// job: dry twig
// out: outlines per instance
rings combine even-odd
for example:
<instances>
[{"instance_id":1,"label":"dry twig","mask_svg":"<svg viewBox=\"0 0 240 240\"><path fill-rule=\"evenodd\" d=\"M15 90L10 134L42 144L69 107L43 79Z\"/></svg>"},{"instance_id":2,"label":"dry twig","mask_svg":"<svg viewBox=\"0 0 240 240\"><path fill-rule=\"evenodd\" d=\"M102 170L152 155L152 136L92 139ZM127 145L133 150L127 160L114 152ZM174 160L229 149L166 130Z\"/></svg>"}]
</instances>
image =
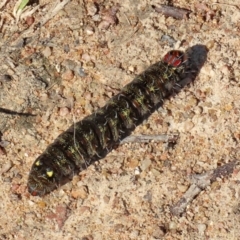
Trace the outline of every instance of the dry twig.
<instances>
[{"instance_id":1,"label":"dry twig","mask_svg":"<svg viewBox=\"0 0 240 240\"><path fill-rule=\"evenodd\" d=\"M175 142L177 140L178 136L178 134L166 135L168 134L163 134L159 135L132 135L127 137L121 141L121 144L129 143L134 142L143 143L151 141L160 142Z\"/></svg>"},{"instance_id":2,"label":"dry twig","mask_svg":"<svg viewBox=\"0 0 240 240\"><path fill-rule=\"evenodd\" d=\"M223 5L233 7L239 10L240 10L240 9L237 5L225 3L221 3L215 2L217 3L210 3L213 5L218 4L219 5Z\"/></svg>"},{"instance_id":3,"label":"dry twig","mask_svg":"<svg viewBox=\"0 0 240 240\"><path fill-rule=\"evenodd\" d=\"M27 116L35 116L35 115L30 113L26 113L18 112L7 109L0 107L0 113L2 113L12 115Z\"/></svg>"},{"instance_id":4,"label":"dry twig","mask_svg":"<svg viewBox=\"0 0 240 240\"><path fill-rule=\"evenodd\" d=\"M49 20L53 18L58 12L64 8L66 4L67 4L72 0L63 0L62 2L58 1L57 0L53 8L49 10L49 11L44 17L41 22L41 24L42 26L46 24Z\"/></svg>"},{"instance_id":5,"label":"dry twig","mask_svg":"<svg viewBox=\"0 0 240 240\"><path fill-rule=\"evenodd\" d=\"M212 183L218 178L229 176L233 171L237 164L237 161L235 160L224 165L216 168L215 170L209 171L203 174L199 174L193 175L191 176L191 180L192 184L185 194L182 197L179 201L170 208L171 213L176 216L180 216L185 210L187 206L191 203L196 196L208 186Z\"/></svg>"},{"instance_id":6,"label":"dry twig","mask_svg":"<svg viewBox=\"0 0 240 240\"><path fill-rule=\"evenodd\" d=\"M19 41L21 39L25 37L26 36L31 37L29 36L33 37L39 33L35 30L45 25L50 19L51 19L61 10L65 7L65 5L71 1L72 0L64 0L61 2L58 0L56 0L54 6L48 12L40 21L35 24L33 24L27 29L22 32L21 33L18 37L14 42L13 45L16 45Z\"/></svg>"},{"instance_id":7,"label":"dry twig","mask_svg":"<svg viewBox=\"0 0 240 240\"><path fill-rule=\"evenodd\" d=\"M156 6L152 6L155 10L156 12L161 13L167 17L173 17L173 18L181 20L182 19L187 19L188 15L191 11L186 9L174 7L173 6L169 6L161 4L160 4Z\"/></svg>"}]
</instances>

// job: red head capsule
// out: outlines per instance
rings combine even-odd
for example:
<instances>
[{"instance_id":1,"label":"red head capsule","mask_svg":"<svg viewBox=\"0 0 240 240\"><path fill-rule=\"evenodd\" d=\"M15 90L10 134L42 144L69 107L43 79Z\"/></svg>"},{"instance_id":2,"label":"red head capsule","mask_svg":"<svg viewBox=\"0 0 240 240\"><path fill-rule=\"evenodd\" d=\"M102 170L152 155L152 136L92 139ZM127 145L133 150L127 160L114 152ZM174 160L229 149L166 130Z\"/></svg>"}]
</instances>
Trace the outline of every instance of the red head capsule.
<instances>
[{"instance_id":1,"label":"red head capsule","mask_svg":"<svg viewBox=\"0 0 240 240\"><path fill-rule=\"evenodd\" d=\"M164 62L173 67L179 67L185 60L185 56L183 52L177 50L173 50L171 51L170 51L164 56L163 61Z\"/></svg>"}]
</instances>

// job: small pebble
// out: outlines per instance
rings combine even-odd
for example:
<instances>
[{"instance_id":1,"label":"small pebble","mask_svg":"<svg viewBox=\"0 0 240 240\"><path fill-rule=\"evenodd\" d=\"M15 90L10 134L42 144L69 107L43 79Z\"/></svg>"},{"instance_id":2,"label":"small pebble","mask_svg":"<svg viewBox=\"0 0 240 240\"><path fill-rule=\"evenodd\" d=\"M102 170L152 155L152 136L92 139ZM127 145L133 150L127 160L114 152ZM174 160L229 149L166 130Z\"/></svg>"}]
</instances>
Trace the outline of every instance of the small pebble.
<instances>
[{"instance_id":1,"label":"small pebble","mask_svg":"<svg viewBox=\"0 0 240 240\"><path fill-rule=\"evenodd\" d=\"M74 74L73 71L69 70L66 70L62 75L62 79L69 81L73 79L74 78Z\"/></svg>"},{"instance_id":2,"label":"small pebble","mask_svg":"<svg viewBox=\"0 0 240 240\"><path fill-rule=\"evenodd\" d=\"M72 190L71 194L73 198L77 199L76 198L86 199L88 195L88 190L86 186L81 186L76 190Z\"/></svg>"},{"instance_id":3,"label":"small pebble","mask_svg":"<svg viewBox=\"0 0 240 240\"><path fill-rule=\"evenodd\" d=\"M42 52L42 54L45 55L43 56L47 58L51 55L52 51L50 47L46 47Z\"/></svg>"},{"instance_id":4,"label":"small pebble","mask_svg":"<svg viewBox=\"0 0 240 240\"><path fill-rule=\"evenodd\" d=\"M97 12L98 11L97 7L94 2L89 2L87 5L87 14L91 16L94 16Z\"/></svg>"},{"instance_id":5,"label":"small pebble","mask_svg":"<svg viewBox=\"0 0 240 240\"><path fill-rule=\"evenodd\" d=\"M169 229L171 230L175 230L177 228L177 224L175 222L171 221L169 224Z\"/></svg>"},{"instance_id":6,"label":"small pebble","mask_svg":"<svg viewBox=\"0 0 240 240\"><path fill-rule=\"evenodd\" d=\"M222 66L220 70L221 70L221 72L225 75L229 75L230 74L230 70L228 66L224 65L226 66Z\"/></svg>"},{"instance_id":7,"label":"small pebble","mask_svg":"<svg viewBox=\"0 0 240 240\"><path fill-rule=\"evenodd\" d=\"M186 132L190 131L194 126L194 123L191 121L186 121L184 125L184 128Z\"/></svg>"},{"instance_id":8,"label":"small pebble","mask_svg":"<svg viewBox=\"0 0 240 240\"><path fill-rule=\"evenodd\" d=\"M104 202L104 203L108 204L110 200L110 197L105 195L103 198Z\"/></svg>"},{"instance_id":9,"label":"small pebble","mask_svg":"<svg viewBox=\"0 0 240 240\"><path fill-rule=\"evenodd\" d=\"M129 235L130 239L138 239L139 233L140 233L139 230L133 230Z\"/></svg>"},{"instance_id":10,"label":"small pebble","mask_svg":"<svg viewBox=\"0 0 240 240\"><path fill-rule=\"evenodd\" d=\"M144 200L150 202L152 201L152 194L149 190L143 197Z\"/></svg>"},{"instance_id":11,"label":"small pebble","mask_svg":"<svg viewBox=\"0 0 240 240\"><path fill-rule=\"evenodd\" d=\"M64 45L64 51L65 53L69 53L70 51L70 49L69 44L65 44L67 45Z\"/></svg>"},{"instance_id":12,"label":"small pebble","mask_svg":"<svg viewBox=\"0 0 240 240\"><path fill-rule=\"evenodd\" d=\"M151 172L155 177L157 177L161 175L160 171L156 170L157 169L152 169Z\"/></svg>"},{"instance_id":13,"label":"small pebble","mask_svg":"<svg viewBox=\"0 0 240 240\"><path fill-rule=\"evenodd\" d=\"M85 236L81 239L84 240L94 240L93 236L91 235L87 235L89 236Z\"/></svg>"},{"instance_id":14,"label":"small pebble","mask_svg":"<svg viewBox=\"0 0 240 240\"><path fill-rule=\"evenodd\" d=\"M101 21L98 26L99 29L103 30L107 30L110 26L110 22L106 21Z\"/></svg>"},{"instance_id":15,"label":"small pebble","mask_svg":"<svg viewBox=\"0 0 240 240\"><path fill-rule=\"evenodd\" d=\"M188 187L189 186L178 184L177 187L179 191L183 193L187 191Z\"/></svg>"},{"instance_id":16,"label":"small pebble","mask_svg":"<svg viewBox=\"0 0 240 240\"><path fill-rule=\"evenodd\" d=\"M143 160L141 164L141 168L143 171L147 169L148 169L151 164L151 160L150 159L147 159Z\"/></svg>"},{"instance_id":17,"label":"small pebble","mask_svg":"<svg viewBox=\"0 0 240 240\"><path fill-rule=\"evenodd\" d=\"M47 206L46 202L42 201L39 201L37 205L38 205L38 207L43 209L44 208Z\"/></svg>"},{"instance_id":18,"label":"small pebble","mask_svg":"<svg viewBox=\"0 0 240 240\"><path fill-rule=\"evenodd\" d=\"M9 141L3 140L1 141L0 142L0 146L4 148L5 148L11 143Z\"/></svg>"},{"instance_id":19,"label":"small pebble","mask_svg":"<svg viewBox=\"0 0 240 240\"><path fill-rule=\"evenodd\" d=\"M59 114L61 116L65 116L69 114L70 112L70 110L66 107L62 107L61 109L60 107Z\"/></svg>"},{"instance_id":20,"label":"small pebble","mask_svg":"<svg viewBox=\"0 0 240 240\"><path fill-rule=\"evenodd\" d=\"M203 108L199 106L197 107L196 107L194 111L196 115L197 114L201 114L203 112Z\"/></svg>"},{"instance_id":21,"label":"small pebble","mask_svg":"<svg viewBox=\"0 0 240 240\"><path fill-rule=\"evenodd\" d=\"M4 82L8 82L12 80L12 77L11 76L7 74L2 74L4 75L0 75L0 81Z\"/></svg>"},{"instance_id":22,"label":"small pebble","mask_svg":"<svg viewBox=\"0 0 240 240\"><path fill-rule=\"evenodd\" d=\"M88 61L90 62L87 62L86 66L89 68L94 68L95 67L95 63L92 61Z\"/></svg>"},{"instance_id":23,"label":"small pebble","mask_svg":"<svg viewBox=\"0 0 240 240\"><path fill-rule=\"evenodd\" d=\"M42 93L39 95L39 99L42 101L46 101L50 98L49 97L47 93Z\"/></svg>"},{"instance_id":24,"label":"small pebble","mask_svg":"<svg viewBox=\"0 0 240 240\"><path fill-rule=\"evenodd\" d=\"M12 162L11 161L7 161L9 162L4 163L0 171L0 174L7 172L12 166Z\"/></svg>"},{"instance_id":25,"label":"small pebble","mask_svg":"<svg viewBox=\"0 0 240 240\"><path fill-rule=\"evenodd\" d=\"M87 75L85 71L82 67L77 67L76 66L75 71L80 77L85 77Z\"/></svg>"},{"instance_id":26,"label":"small pebble","mask_svg":"<svg viewBox=\"0 0 240 240\"><path fill-rule=\"evenodd\" d=\"M162 238L165 234L164 230L162 230L162 229L158 227L158 228L154 230L152 234L155 240L156 239L162 239Z\"/></svg>"},{"instance_id":27,"label":"small pebble","mask_svg":"<svg viewBox=\"0 0 240 240\"><path fill-rule=\"evenodd\" d=\"M93 21L98 22L102 19L101 18L99 14L97 14L93 16L92 19Z\"/></svg>"},{"instance_id":28,"label":"small pebble","mask_svg":"<svg viewBox=\"0 0 240 240\"><path fill-rule=\"evenodd\" d=\"M130 72L134 72L135 69L133 65L132 67L131 64L128 68L128 69Z\"/></svg>"},{"instance_id":29,"label":"small pebble","mask_svg":"<svg viewBox=\"0 0 240 240\"><path fill-rule=\"evenodd\" d=\"M91 26L87 26L85 29L86 34L89 35L93 35L94 34L94 30Z\"/></svg>"},{"instance_id":30,"label":"small pebble","mask_svg":"<svg viewBox=\"0 0 240 240\"><path fill-rule=\"evenodd\" d=\"M133 158L132 157L129 161L128 166L130 168L136 168L138 166L139 162L137 159Z\"/></svg>"},{"instance_id":31,"label":"small pebble","mask_svg":"<svg viewBox=\"0 0 240 240\"><path fill-rule=\"evenodd\" d=\"M33 18L35 17L29 16L26 18L26 22L28 26L31 26L34 22L35 19Z\"/></svg>"},{"instance_id":32,"label":"small pebble","mask_svg":"<svg viewBox=\"0 0 240 240\"><path fill-rule=\"evenodd\" d=\"M211 40L207 42L206 46L209 50L213 48L214 46L214 42L215 44L214 40Z\"/></svg>"},{"instance_id":33,"label":"small pebble","mask_svg":"<svg viewBox=\"0 0 240 240\"><path fill-rule=\"evenodd\" d=\"M197 227L200 235L204 235L205 229L206 231L206 225L204 224L197 224Z\"/></svg>"},{"instance_id":34,"label":"small pebble","mask_svg":"<svg viewBox=\"0 0 240 240\"><path fill-rule=\"evenodd\" d=\"M176 42L176 40L172 37L168 35L162 35L161 40L163 42L167 42L171 48L172 47L173 47Z\"/></svg>"},{"instance_id":35,"label":"small pebble","mask_svg":"<svg viewBox=\"0 0 240 240\"><path fill-rule=\"evenodd\" d=\"M82 206L81 208L80 206L79 213L81 214L86 213L84 212L89 213L90 213L91 208L86 206Z\"/></svg>"},{"instance_id":36,"label":"small pebble","mask_svg":"<svg viewBox=\"0 0 240 240\"><path fill-rule=\"evenodd\" d=\"M86 62L90 61L91 59L90 55L86 53L85 52L82 56L82 60L84 60Z\"/></svg>"},{"instance_id":37,"label":"small pebble","mask_svg":"<svg viewBox=\"0 0 240 240\"><path fill-rule=\"evenodd\" d=\"M134 171L135 176L136 175L139 175L141 173L141 169L138 167L136 167Z\"/></svg>"}]
</instances>

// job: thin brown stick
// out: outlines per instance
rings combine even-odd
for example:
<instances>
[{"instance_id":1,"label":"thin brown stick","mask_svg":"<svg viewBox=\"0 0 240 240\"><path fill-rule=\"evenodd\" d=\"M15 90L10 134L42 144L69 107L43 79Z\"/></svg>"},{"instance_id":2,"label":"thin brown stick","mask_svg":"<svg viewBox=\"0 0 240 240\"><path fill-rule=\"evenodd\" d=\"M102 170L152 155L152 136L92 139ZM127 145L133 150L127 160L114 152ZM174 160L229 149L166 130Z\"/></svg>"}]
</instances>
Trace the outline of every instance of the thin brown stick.
<instances>
[{"instance_id":1,"label":"thin brown stick","mask_svg":"<svg viewBox=\"0 0 240 240\"><path fill-rule=\"evenodd\" d=\"M158 135L132 135L127 137L121 141L121 144L136 142L140 143L144 143L152 141L159 142L175 142L177 140L178 136L178 134L166 135L168 134L162 134Z\"/></svg>"},{"instance_id":2,"label":"thin brown stick","mask_svg":"<svg viewBox=\"0 0 240 240\"><path fill-rule=\"evenodd\" d=\"M153 5L152 7L154 8L156 12L161 13L167 17L173 17L173 18L181 20L182 19L187 19L190 12L191 12L190 10L176 7L164 5L165 4L160 4L156 6Z\"/></svg>"},{"instance_id":3,"label":"thin brown stick","mask_svg":"<svg viewBox=\"0 0 240 240\"><path fill-rule=\"evenodd\" d=\"M218 4L219 5L223 5L233 7L239 10L240 10L240 9L237 5L225 3L221 3L215 2L217 3L210 3L213 5Z\"/></svg>"},{"instance_id":4,"label":"thin brown stick","mask_svg":"<svg viewBox=\"0 0 240 240\"><path fill-rule=\"evenodd\" d=\"M0 107L0 113L9 114L7 115L12 115L27 116L37 116L35 115L30 113L26 113L18 112L11 110L3 108Z\"/></svg>"},{"instance_id":5,"label":"thin brown stick","mask_svg":"<svg viewBox=\"0 0 240 240\"><path fill-rule=\"evenodd\" d=\"M54 5L43 18L41 21L41 25L43 26L44 25L51 19L61 10L65 7L65 5L69 3L72 0L63 0L62 2L58 1L56 1Z\"/></svg>"},{"instance_id":6,"label":"thin brown stick","mask_svg":"<svg viewBox=\"0 0 240 240\"><path fill-rule=\"evenodd\" d=\"M170 208L170 212L175 216L179 216L184 212L186 208L199 193L212 183L218 178L229 176L233 171L237 164L237 161L235 160L224 165L216 168L215 170L209 171L203 174L199 174L193 175L191 176L191 180L192 184L185 194L183 195L179 201Z\"/></svg>"}]
</instances>

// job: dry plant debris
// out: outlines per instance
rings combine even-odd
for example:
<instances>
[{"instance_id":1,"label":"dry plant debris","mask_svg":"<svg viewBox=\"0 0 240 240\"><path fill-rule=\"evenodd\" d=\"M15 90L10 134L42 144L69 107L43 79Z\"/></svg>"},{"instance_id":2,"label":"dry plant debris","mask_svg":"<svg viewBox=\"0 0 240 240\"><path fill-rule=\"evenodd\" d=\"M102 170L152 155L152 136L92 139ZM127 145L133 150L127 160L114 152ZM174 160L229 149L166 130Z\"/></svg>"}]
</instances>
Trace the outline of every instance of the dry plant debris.
<instances>
[{"instance_id":1,"label":"dry plant debris","mask_svg":"<svg viewBox=\"0 0 240 240\"><path fill-rule=\"evenodd\" d=\"M161 13L165 16L168 17L172 17L180 20L183 19L187 19L187 18L191 11L189 10L167 5L159 4L160 5L153 6L154 10L159 13Z\"/></svg>"},{"instance_id":2,"label":"dry plant debris","mask_svg":"<svg viewBox=\"0 0 240 240\"><path fill-rule=\"evenodd\" d=\"M233 161L231 162L226 164L220 167L218 167L214 170L209 171L203 174L196 174L191 176L191 180L192 184L191 185L187 191L176 204L173 205L170 209L172 214L178 216L180 216L184 212L188 205L192 202L194 198L196 198L199 193L208 187L208 186L219 178L227 177L231 174L232 174L234 169L236 166L237 161Z\"/></svg>"}]
</instances>

